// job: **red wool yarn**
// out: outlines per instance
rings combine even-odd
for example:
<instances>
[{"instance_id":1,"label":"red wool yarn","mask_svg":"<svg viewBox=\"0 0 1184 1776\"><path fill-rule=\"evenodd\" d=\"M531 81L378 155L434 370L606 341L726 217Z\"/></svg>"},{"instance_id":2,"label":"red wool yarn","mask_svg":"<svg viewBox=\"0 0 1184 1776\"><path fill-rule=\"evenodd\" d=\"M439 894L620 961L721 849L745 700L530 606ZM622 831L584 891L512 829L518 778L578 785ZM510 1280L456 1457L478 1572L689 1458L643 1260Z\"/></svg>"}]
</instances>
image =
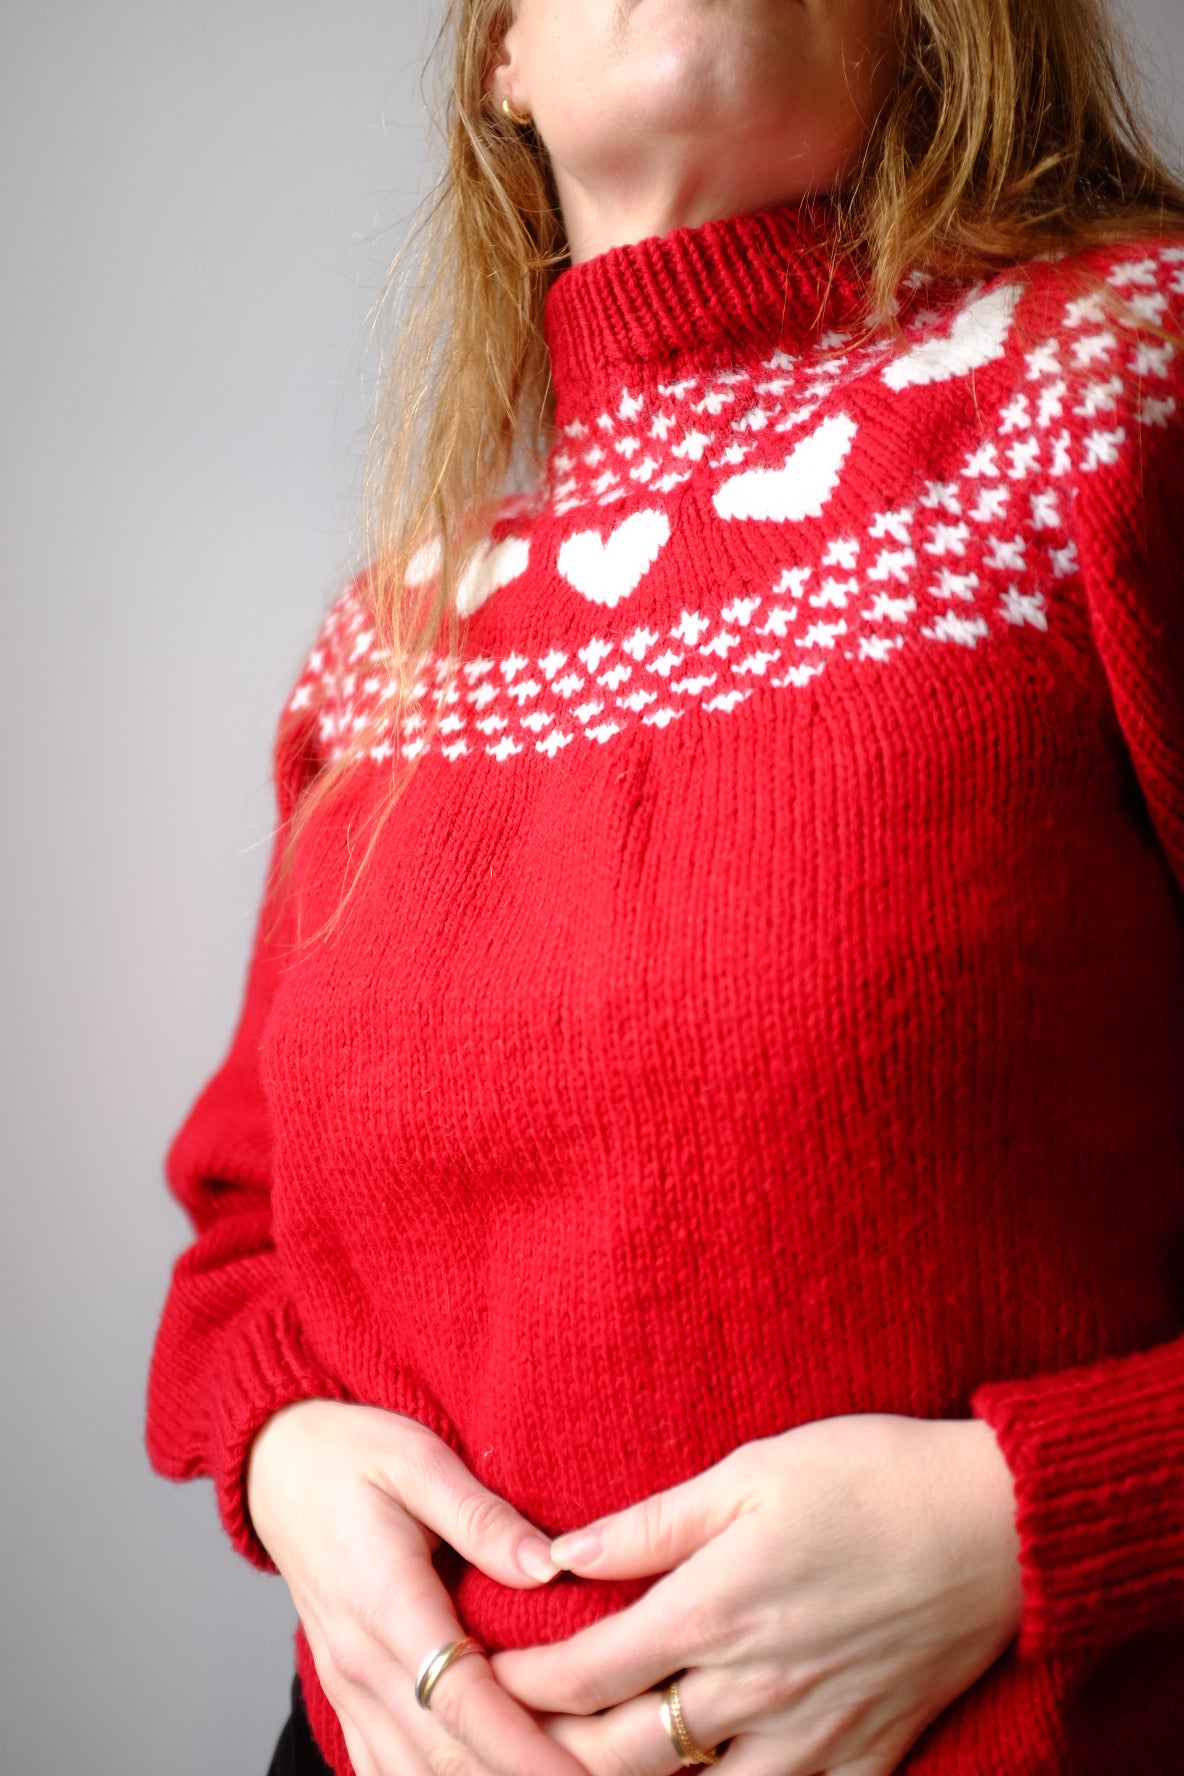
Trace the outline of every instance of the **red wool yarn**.
<instances>
[{"instance_id":1,"label":"red wool yarn","mask_svg":"<svg viewBox=\"0 0 1184 1776\"><path fill-rule=\"evenodd\" d=\"M1017 1483L1025 1602L1020 1640L919 1741L901 1767L916 1776L1176 1770L1184 1741L1184 820L1184 352L1164 337L1184 313L1184 245L1144 242L955 287L910 280L894 337L861 326L857 267L832 267L820 217L791 207L705 224L610 251L558 276L545 311L557 398L555 440L538 490L509 500L460 591L463 647L453 683L437 661L398 723L361 587L338 598L282 718L275 751L280 816L363 724L368 744L300 842L294 881L305 933L334 912L347 868L344 839L384 797L395 752L421 756L334 936L297 947L292 899L268 895L234 1044L174 1141L167 1173L196 1230L169 1292L151 1374L147 1441L155 1467L174 1479L211 1475L235 1546L266 1566L243 1503L250 1439L277 1408L308 1395L363 1402L420 1418L544 1532L564 1532L695 1474L739 1445L824 1416L868 1411L989 1421ZM464 1629L494 1649L560 1638L634 1597L638 1587L570 1579L520 1593L461 1567L451 1580ZM303 1640L298 1658L314 1732L338 1776L350 1765Z\"/></svg>"}]
</instances>

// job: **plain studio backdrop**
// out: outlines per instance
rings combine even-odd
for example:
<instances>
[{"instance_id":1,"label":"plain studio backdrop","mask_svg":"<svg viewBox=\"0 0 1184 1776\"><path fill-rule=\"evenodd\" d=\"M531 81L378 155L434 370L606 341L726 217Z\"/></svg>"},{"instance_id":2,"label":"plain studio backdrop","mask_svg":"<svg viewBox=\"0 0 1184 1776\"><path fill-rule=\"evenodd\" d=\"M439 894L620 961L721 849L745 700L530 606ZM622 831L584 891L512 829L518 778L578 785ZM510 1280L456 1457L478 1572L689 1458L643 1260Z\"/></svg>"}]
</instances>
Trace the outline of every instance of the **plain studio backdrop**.
<instances>
[{"instance_id":1,"label":"plain studio backdrop","mask_svg":"<svg viewBox=\"0 0 1184 1776\"><path fill-rule=\"evenodd\" d=\"M262 1776L286 1706L293 1615L281 1582L258 1576L228 1551L207 1484L176 1489L150 1476L141 1443L146 1363L171 1261L188 1236L160 1181L166 1142L230 1039L272 820L267 758L275 719L327 600L358 559L357 493L372 364L367 322L386 263L425 187L431 155L419 71L438 18L434 0L0 0L0 243L0 557L7 768L3 822L3 1222L0 1228L0 1323L4 1327L0 1597L0 1770L16 1776ZM1131 27L1165 137L1184 136L1184 8L1179 0L1130 0Z\"/></svg>"}]
</instances>

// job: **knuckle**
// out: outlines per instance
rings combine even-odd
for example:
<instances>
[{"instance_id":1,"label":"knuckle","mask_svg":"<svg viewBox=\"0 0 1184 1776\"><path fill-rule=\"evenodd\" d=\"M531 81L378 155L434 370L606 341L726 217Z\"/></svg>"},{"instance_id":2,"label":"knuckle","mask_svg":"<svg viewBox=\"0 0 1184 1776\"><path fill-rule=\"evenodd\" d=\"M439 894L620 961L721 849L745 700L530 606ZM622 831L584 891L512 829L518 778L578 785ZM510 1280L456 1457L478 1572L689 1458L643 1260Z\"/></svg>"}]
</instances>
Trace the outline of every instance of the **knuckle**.
<instances>
[{"instance_id":1,"label":"knuckle","mask_svg":"<svg viewBox=\"0 0 1184 1776\"><path fill-rule=\"evenodd\" d=\"M458 1533L470 1547L488 1541L501 1533L505 1526L505 1508L493 1495L479 1490L464 1492L455 1502L455 1519Z\"/></svg>"},{"instance_id":2,"label":"knuckle","mask_svg":"<svg viewBox=\"0 0 1184 1776\"><path fill-rule=\"evenodd\" d=\"M729 1481L733 1484L750 1485L762 1475L767 1458L762 1443L758 1442L739 1446L728 1454L720 1465L727 1469Z\"/></svg>"},{"instance_id":3,"label":"knuckle","mask_svg":"<svg viewBox=\"0 0 1184 1776\"><path fill-rule=\"evenodd\" d=\"M428 1748L426 1756L432 1776L474 1776L477 1767L473 1759L464 1747L449 1739L439 1739Z\"/></svg>"},{"instance_id":4,"label":"knuckle","mask_svg":"<svg viewBox=\"0 0 1184 1776\"><path fill-rule=\"evenodd\" d=\"M795 1672L788 1666L763 1662L733 1675L728 1700L729 1709L746 1722L778 1714L792 1703L800 1688Z\"/></svg>"},{"instance_id":5,"label":"knuckle","mask_svg":"<svg viewBox=\"0 0 1184 1776\"><path fill-rule=\"evenodd\" d=\"M596 1772L598 1776L636 1776L637 1768L636 1746L631 1752L625 1745L610 1740L597 1750Z\"/></svg>"},{"instance_id":6,"label":"knuckle","mask_svg":"<svg viewBox=\"0 0 1184 1776\"><path fill-rule=\"evenodd\" d=\"M679 1624L679 1637L685 1649L692 1657L691 1662L696 1663L719 1643L726 1615L721 1602L711 1592L701 1591L685 1603Z\"/></svg>"},{"instance_id":7,"label":"knuckle","mask_svg":"<svg viewBox=\"0 0 1184 1776\"><path fill-rule=\"evenodd\" d=\"M326 1632L324 1643L325 1656L331 1669L339 1680L355 1688L364 1689L369 1687L374 1665L372 1642L355 1622L337 1624Z\"/></svg>"},{"instance_id":8,"label":"knuckle","mask_svg":"<svg viewBox=\"0 0 1184 1776\"><path fill-rule=\"evenodd\" d=\"M605 1704L605 1698L591 1671L575 1663L566 1670L562 1686L563 1698L569 1710L578 1715L590 1715L599 1711Z\"/></svg>"},{"instance_id":9,"label":"knuckle","mask_svg":"<svg viewBox=\"0 0 1184 1776\"><path fill-rule=\"evenodd\" d=\"M360 1639L386 1646L392 1643L392 1624L397 1618L397 1600L382 1592L359 1589L355 1594L354 1604L356 1631Z\"/></svg>"},{"instance_id":10,"label":"knuckle","mask_svg":"<svg viewBox=\"0 0 1184 1776\"><path fill-rule=\"evenodd\" d=\"M641 1518L643 1533L647 1545L657 1550L665 1548L674 1538L678 1529L677 1514L673 1507L673 1502L667 1494L657 1494L645 1501Z\"/></svg>"},{"instance_id":11,"label":"knuckle","mask_svg":"<svg viewBox=\"0 0 1184 1776\"><path fill-rule=\"evenodd\" d=\"M772 1485L775 1489L779 1484L776 1466L770 1463L769 1438L750 1445L741 1446L726 1457L720 1468L727 1468L726 1489L731 1501L733 1521L765 1503Z\"/></svg>"},{"instance_id":12,"label":"knuckle","mask_svg":"<svg viewBox=\"0 0 1184 1776\"><path fill-rule=\"evenodd\" d=\"M475 1668L485 1662L468 1658L458 1662L445 1673L431 1699L431 1709L439 1725L452 1741L463 1742L453 1747L468 1756L465 1745L471 1742L480 1726L481 1694L484 1687L484 1674ZM469 1667L466 1672L461 1665Z\"/></svg>"},{"instance_id":13,"label":"knuckle","mask_svg":"<svg viewBox=\"0 0 1184 1776\"><path fill-rule=\"evenodd\" d=\"M440 1451L424 1440L413 1438L401 1443L386 1464L385 1471L390 1491L397 1500L414 1515L421 1516L425 1502L439 1497L446 1484L446 1467L440 1456Z\"/></svg>"}]
</instances>

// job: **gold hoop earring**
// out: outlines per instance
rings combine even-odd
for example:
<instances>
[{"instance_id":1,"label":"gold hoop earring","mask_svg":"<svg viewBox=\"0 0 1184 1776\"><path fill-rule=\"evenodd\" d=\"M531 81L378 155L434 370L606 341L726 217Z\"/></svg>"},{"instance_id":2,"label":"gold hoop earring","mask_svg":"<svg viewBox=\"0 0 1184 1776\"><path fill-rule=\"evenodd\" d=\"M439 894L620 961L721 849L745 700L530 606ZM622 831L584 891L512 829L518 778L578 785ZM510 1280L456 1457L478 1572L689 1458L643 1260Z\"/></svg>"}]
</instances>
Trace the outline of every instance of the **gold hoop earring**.
<instances>
[{"instance_id":1,"label":"gold hoop earring","mask_svg":"<svg viewBox=\"0 0 1184 1776\"><path fill-rule=\"evenodd\" d=\"M501 110L508 119L519 127L525 127L531 125L533 120L530 114L520 114L512 108L508 96L502 99Z\"/></svg>"}]
</instances>

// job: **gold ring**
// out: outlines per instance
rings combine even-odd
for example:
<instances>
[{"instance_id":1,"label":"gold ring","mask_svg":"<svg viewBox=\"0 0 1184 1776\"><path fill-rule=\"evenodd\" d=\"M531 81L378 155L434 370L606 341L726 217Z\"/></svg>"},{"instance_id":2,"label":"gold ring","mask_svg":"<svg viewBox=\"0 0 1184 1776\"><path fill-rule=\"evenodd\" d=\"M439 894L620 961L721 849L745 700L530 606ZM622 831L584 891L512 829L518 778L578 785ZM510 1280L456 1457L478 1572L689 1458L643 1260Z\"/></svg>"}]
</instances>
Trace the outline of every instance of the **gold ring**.
<instances>
[{"instance_id":1,"label":"gold ring","mask_svg":"<svg viewBox=\"0 0 1184 1776\"><path fill-rule=\"evenodd\" d=\"M484 1654L485 1648L475 1639L465 1637L454 1641L444 1643L426 1656L420 1665L415 1684L415 1700L422 1709L429 1710L431 1705L430 1699L436 1683L449 1666L457 1660L470 1654Z\"/></svg>"},{"instance_id":2,"label":"gold ring","mask_svg":"<svg viewBox=\"0 0 1184 1776\"><path fill-rule=\"evenodd\" d=\"M710 1750L699 1745L688 1729L682 1711L677 1678L663 1690L660 1714L662 1724L683 1767L715 1765L721 1760L718 1748Z\"/></svg>"}]
</instances>

